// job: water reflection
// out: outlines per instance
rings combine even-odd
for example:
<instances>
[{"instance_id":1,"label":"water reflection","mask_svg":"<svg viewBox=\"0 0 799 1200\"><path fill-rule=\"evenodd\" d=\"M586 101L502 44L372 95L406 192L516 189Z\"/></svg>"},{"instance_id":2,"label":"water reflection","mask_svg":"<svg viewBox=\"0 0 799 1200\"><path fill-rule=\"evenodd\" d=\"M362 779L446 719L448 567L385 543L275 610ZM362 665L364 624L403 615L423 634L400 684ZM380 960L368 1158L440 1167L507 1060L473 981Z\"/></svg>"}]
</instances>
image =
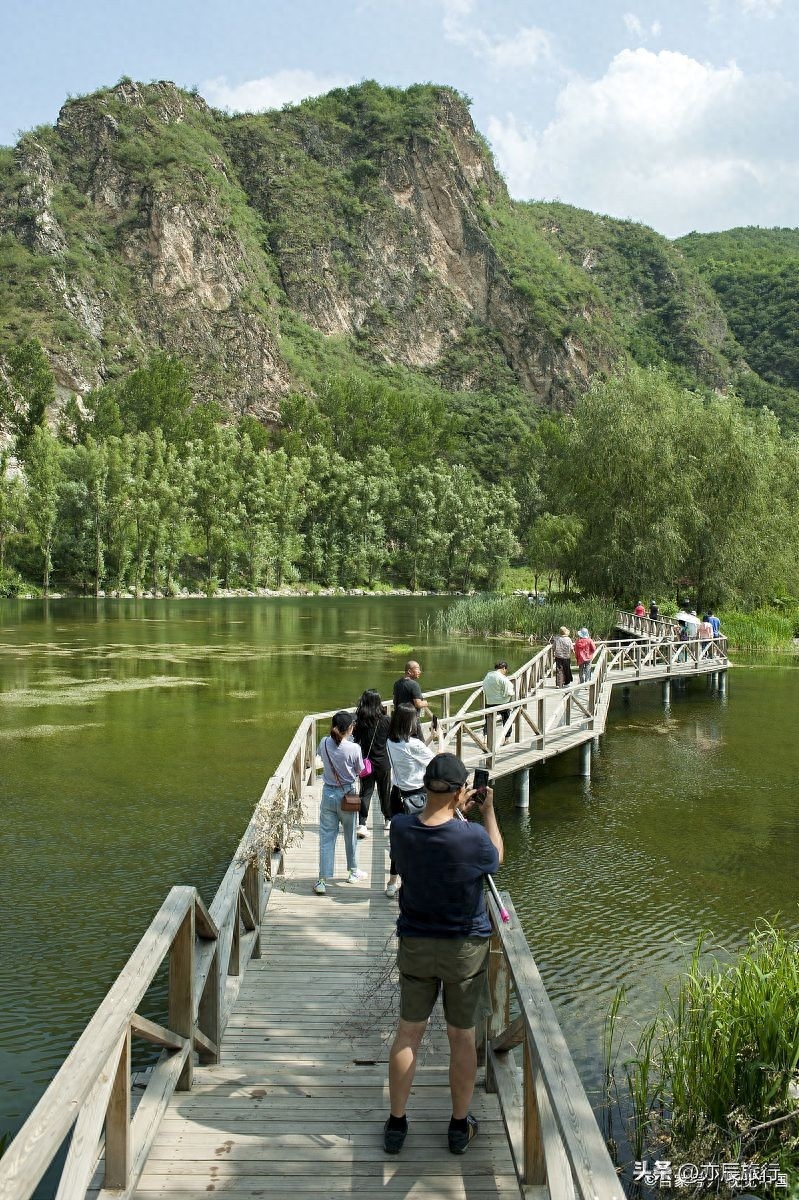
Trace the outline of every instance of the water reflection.
<instances>
[{"instance_id":1,"label":"water reflection","mask_svg":"<svg viewBox=\"0 0 799 1200\"><path fill-rule=\"evenodd\" d=\"M478 678L499 655L518 665L528 649L519 643L451 642L419 628L443 602L436 600L351 598L322 600L1 603L0 613L0 785L3 819L0 859L7 910L0 926L0 1130L16 1126L39 1094L133 948L172 882L194 881L209 901L262 787L304 712L353 703L366 685L388 693L410 651L421 659L428 689ZM602 1021L618 984L628 985L632 1013L648 1014L703 929L734 948L758 918L780 912L788 925L798 927L795 882L799 827L795 794L799 755L790 722L799 698L799 673L781 666L734 670L728 697L699 680L674 682L666 709L659 684L628 688L614 696L606 735L592 747L592 777L581 777L579 751L551 760L532 774L529 810L516 809L514 779L500 781L496 793L508 851L498 884L510 891L581 1073L590 1089L600 1086Z\"/></svg>"}]
</instances>

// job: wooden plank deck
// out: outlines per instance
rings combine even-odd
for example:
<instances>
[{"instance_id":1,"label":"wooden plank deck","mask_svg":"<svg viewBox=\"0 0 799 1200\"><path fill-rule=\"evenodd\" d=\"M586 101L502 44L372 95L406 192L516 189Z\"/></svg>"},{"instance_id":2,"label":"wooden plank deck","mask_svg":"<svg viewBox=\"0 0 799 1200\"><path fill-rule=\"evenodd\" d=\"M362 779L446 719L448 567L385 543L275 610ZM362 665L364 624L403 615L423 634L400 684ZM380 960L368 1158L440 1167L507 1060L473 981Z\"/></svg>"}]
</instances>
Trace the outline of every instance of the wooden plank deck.
<instances>
[{"instance_id":1,"label":"wooden plank deck","mask_svg":"<svg viewBox=\"0 0 799 1200\"><path fill-rule=\"evenodd\" d=\"M528 769L603 735L613 687L617 687L701 677L706 677L719 671L718 663L697 664L691 663L675 663L668 670L663 666L645 666L640 671L632 667L614 670L613 674L606 678L594 719L580 716L579 711L570 724L563 723L547 731L543 747L540 740L532 736L528 728L523 727L521 740L517 743L507 742L491 765L491 775L495 779ZM544 696L546 724L564 693L557 688L553 679L548 679L537 689L535 696ZM478 746L464 739L462 758L469 769L484 765L485 756ZM575 684L573 693L587 704L590 684Z\"/></svg>"},{"instance_id":2,"label":"wooden plank deck","mask_svg":"<svg viewBox=\"0 0 799 1200\"><path fill-rule=\"evenodd\" d=\"M472 1109L480 1122L479 1137L462 1158L448 1152L446 1134L451 1109L447 1079L448 1052L440 1007L431 1022L408 1108L410 1131L401 1155L388 1157L382 1150L382 1126L388 1112L387 1059L395 1018L395 988L390 984L367 998L381 969L393 956L397 904L384 896L388 865L387 838L376 802L370 815L371 837L358 843L360 864L370 875L362 884L347 885L343 841L337 843L336 876L325 898L312 894L318 866L317 801L315 792L307 793L304 841L290 853L285 889L274 888L262 928L262 958L250 962L223 1040L221 1065L196 1068L193 1090L173 1095L135 1194L140 1200L215 1196L334 1197L357 1193L361 1200L390 1196L434 1200L518 1198L520 1194L496 1096L484 1093L481 1069Z\"/></svg>"}]
</instances>

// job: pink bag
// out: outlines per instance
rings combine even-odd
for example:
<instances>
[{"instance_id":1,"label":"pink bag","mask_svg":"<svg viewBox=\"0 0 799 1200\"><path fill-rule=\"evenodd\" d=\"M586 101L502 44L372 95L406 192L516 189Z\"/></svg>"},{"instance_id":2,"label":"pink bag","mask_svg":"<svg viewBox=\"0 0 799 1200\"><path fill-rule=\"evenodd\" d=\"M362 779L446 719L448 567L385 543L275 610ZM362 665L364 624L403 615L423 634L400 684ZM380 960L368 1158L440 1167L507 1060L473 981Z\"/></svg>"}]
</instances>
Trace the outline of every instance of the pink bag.
<instances>
[{"instance_id":1,"label":"pink bag","mask_svg":"<svg viewBox=\"0 0 799 1200\"><path fill-rule=\"evenodd\" d=\"M367 756L363 759L364 763L363 767L359 773L359 778L366 778L373 773L373 766L370 758Z\"/></svg>"}]
</instances>

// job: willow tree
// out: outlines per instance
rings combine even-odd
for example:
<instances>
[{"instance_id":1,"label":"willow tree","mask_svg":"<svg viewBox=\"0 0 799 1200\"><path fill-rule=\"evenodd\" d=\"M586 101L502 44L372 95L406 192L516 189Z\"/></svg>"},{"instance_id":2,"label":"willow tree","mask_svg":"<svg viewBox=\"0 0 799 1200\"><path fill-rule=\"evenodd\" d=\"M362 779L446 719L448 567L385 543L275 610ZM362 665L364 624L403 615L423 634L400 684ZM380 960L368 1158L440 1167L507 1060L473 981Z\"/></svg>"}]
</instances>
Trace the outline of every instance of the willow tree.
<instances>
[{"instance_id":1,"label":"willow tree","mask_svg":"<svg viewBox=\"0 0 799 1200\"><path fill-rule=\"evenodd\" d=\"M677 577L685 551L683 512L691 499L685 448L679 435L685 415L680 392L662 372L631 368L622 375L595 385L578 403L571 417L547 436L552 469L547 479L551 511L576 516L580 531L572 559L575 577L584 590L625 601L660 592Z\"/></svg>"}]
</instances>

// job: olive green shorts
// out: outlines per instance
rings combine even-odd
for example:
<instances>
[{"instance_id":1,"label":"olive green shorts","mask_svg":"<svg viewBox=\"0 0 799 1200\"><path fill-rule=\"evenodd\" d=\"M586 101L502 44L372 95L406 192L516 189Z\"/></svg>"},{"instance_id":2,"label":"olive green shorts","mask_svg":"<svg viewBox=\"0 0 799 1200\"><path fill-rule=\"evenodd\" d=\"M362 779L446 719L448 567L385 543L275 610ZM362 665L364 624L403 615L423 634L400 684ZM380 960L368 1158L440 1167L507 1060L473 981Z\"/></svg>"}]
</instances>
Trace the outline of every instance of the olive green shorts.
<instances>
[{"instance_id":1,"label":"olive green shorts","mask_svg":"<svg viewBox=\"0 0 799 1200\"><path fill-rule=\"evenodd\" d=\"M439 989L443 989L443 1007L447 1023L455 1028L468 1029L476 1025L478 1019L490 1011L488 972L489 938L426 938L402 936L399 940L397 959L400 977L400 1017L408 1022L422 1022L428 1019L437 1000Z\"/></svg>"}]
</instances>

